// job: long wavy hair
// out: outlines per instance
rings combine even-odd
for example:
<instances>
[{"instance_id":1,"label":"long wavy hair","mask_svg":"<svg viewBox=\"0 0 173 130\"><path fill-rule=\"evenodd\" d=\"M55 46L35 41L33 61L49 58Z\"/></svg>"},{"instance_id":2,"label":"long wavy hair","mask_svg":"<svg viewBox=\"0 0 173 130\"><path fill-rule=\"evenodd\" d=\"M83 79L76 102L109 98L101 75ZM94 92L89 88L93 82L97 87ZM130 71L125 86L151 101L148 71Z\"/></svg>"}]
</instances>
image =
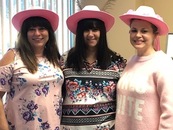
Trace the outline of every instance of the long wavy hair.
<instances>
[{"instance_id":1,"label":"long wavy hair","mask_svg":"<svg viewBox=\"0 0 173 130\"><path fill-rule=\"evenodd\" d=\"M109 49L107 40L106 31L105 25L104 22L98 19L92 18L88 19L84 19L78 22L77 29L76 33L75 46L69 51L66 64L67 67L73 68L73 70L77 71L81 71L83 66L83 60L87 59L86 58L86 45L85 43L83 34L85 30L92 29L99 29L100 33L100 36L97 47L97 59L99 68L104 70L108 68L111 63L112 60L118 60L120 57L117 56L115 52L110 49ZM123 60L125 59L121 58L123 62Z\"/></svg>"},{"instance_id":2,"label":"long wavy hair","mask_svg":"<svg viewBox=\"0 0 173 130\"><path fill-rule=\"evenodd\" d=\"M29 72L34 73L38 70L38 66L37 59L35 55L32 47L28 40L27 35L27 33L30 28L31 27L35 27L37 26L44 27L48 30L49 38L44 49L43 55L48 59L48 61L54 65L55 68L55 66L59 67L59 63L60 55L57 45L55 35L51 25L49 21L46 19L42 17L31 17L27 19L23 22L23 23L20 31L18 35L18 40L16 46L17 50L18 50L22 60Z\"/></svg>"}]
</instances>

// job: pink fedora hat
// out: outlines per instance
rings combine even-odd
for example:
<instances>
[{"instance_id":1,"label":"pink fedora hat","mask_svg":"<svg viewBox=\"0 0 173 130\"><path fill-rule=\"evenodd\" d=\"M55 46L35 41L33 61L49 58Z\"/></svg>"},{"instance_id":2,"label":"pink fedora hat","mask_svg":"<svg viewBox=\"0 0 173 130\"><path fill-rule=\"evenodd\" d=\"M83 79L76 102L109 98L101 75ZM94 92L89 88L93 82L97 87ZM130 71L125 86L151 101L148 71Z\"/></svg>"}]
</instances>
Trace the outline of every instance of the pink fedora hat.
<instances>
[{"instance_id":1,"label":"pink fedora hat","mask_svg":"<svg viewBox=\"0 0 173 130\"><path fill-rule=\"evenodd\" d=\"M30 17L32 17L37 16L42 17L48 20L50 23L54 31L57 29L59 21L59 16L55 13L49 10L43 9L39 7L33 7L27 10L22 11L14 15L12 19L12 22L17 31L21 31L20 30L24 20Z\"/></svg>"},{"instance_id":2,"label":"pink fedora hat","mask_svg":"<svg viewBox=\"0 0 173 130\"><path fill-rule=\"evenodd\" d=\"M168 33L169 31L167 24L163 21L162 17L161 17L157 14L155 13L154 9L148 6L140 6L136 11L132 10L130 10L126 13L120 16L119 18L128 25L130 26L130 23L131 19L138 19L145 20L151 23L157 27L158 29L159 35L164 35Z\"/></svg>"},{"instance_id":3,"label":"pink fedora hat","mask_svg":"<svg viewBox=\"0 0 173 130\"><path fill-rule=\"evenodd\" d=\"M114 17L111 15L103 11L100 11L100 10L97 6L93 5L88 5L86 6L80 11L74 14L69 17L68 18L66 22L67 22L67 26L72 33L76 34L76 30L78 22L83 19L91 18L95 18L101 20L105 23L106 31L109 31L113 25L115 21Z\"/></svg>"}]
</instances>

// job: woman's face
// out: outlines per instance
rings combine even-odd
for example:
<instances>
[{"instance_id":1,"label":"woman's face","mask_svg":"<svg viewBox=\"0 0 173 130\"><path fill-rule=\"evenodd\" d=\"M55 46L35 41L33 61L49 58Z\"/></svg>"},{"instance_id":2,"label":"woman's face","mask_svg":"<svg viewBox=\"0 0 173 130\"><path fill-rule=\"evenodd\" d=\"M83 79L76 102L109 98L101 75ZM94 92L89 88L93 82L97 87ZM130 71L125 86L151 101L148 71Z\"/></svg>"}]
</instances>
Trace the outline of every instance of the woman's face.
<instances>
[{"instance_id":1,"label":"woman's face","mask_svg":"<svg viewBox=\"0 0 173 130\"><path fill-rule=\"evenodd\" d=\"M157 34L153 32L152 24L148 22L143 20L139 20L135 19L136 20L132 20L129 33L130 33L130 41L133 47L137 50L138 54L141 53L141 55L147 55L151 53L149 52L153 52L154 49L153 44L154 46L154 41L157 35Z\"/></svg>"},{"instance_id":2,"label":"woman's face","mask_svg":"<svg viewBox=\"0 0 173 130\"><path fill-rule=\"evenodd\" d=\"M83 34L86 45L88 48L96 48L98 42L100 37L100 30L98 29L87 29L89 30L85 30Z\"/></svg>"},{"instance_id":3,"label":"woman's face","mask_svg":"<svg viewBox=\"0 0 173 130\"><path fill-rule=\"evenodd\" d=\"M49 38L49 34L47 29L46 28L37 26L38 27L30 27L27 33L27 37L29 42L35 51L36 48L37 49L44 49L45 46Z\"/></svg>"}]
</instances>

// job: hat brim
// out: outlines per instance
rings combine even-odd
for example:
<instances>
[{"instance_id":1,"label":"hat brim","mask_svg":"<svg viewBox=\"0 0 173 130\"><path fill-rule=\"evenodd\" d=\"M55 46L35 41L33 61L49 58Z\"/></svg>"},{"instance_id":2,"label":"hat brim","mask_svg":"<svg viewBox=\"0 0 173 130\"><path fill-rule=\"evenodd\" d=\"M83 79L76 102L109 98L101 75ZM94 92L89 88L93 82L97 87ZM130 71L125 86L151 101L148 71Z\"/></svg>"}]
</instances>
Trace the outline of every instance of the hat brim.
<instances>
[{"instance_id":1,"label":"hat brim","mask_svg":"<svg viewBox=\"0 0 173 130\"><path fill-rule=\"evenodd\" d=\"M156 18L147 16L144 16L140 15L142 16L138 15L126 14L125 15L121 15L119 18L125 23L129 26L130 26L130 23L131 19L139 19L147 21L151 23L157 27L158 29L159 35L163 35L168 34L169 30L167 24L164 22Z\"/></svg>"},{"instance_id":2,"label":"hat brim","mask_svg":"<svg viewBox=\"0 0 173 130\"><path fill-rule=\"evenodd\" d=\"M78 22L83 19L91 18L95 18L101 20L105 23L106 31L108 32L114 24L115 20L113 16L105 12L101 11L94 11L86 10L82 10L72 15L68 18L66 22L67 24L67 26L72 33L76 34L76 30Z\"/></svg>"},{"instance_id":3,"label":"hat brim","mask_svg":"<svg viewBox=\"0 0 173 130\"><path fill-rule=\"evenodd\" d=\"M50 23L54 31L58 28L59 20L59 16L55 13L51 11L44 9L33 9L22 11L13 16L12 21L13 24L17 31L20 31L22 25L24 20L30 17L32 17L37 16L42 17L48 20Z\"/></svg>"}]
</instances>

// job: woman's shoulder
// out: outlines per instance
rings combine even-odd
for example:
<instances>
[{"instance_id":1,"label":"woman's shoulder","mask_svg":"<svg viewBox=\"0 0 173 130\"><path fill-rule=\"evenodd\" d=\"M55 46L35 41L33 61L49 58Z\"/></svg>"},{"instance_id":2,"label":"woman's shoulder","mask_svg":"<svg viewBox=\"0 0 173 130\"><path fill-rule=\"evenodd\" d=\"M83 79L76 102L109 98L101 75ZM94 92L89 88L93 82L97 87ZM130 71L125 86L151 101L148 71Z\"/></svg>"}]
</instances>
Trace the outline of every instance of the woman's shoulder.
<instances>
[{"instance_id":1,"label":"woman's shoulder","mask_svg":"<svg viewBox=\"0 0 173 130\"><path fill-rule=\"evenodd\" d=\"M169 67L170 66L173 70L173 62L172 58L162 51L158 51L156 54L155 59L155 64L158 64L156 65L161 67L164 66L165 68L165 69Z\"/></svg>"},{"instance_id":2,"label":"woman's shoulder","mask_svg":"<svg viewBox=\"0 0 173 130\"><path fill-rule=\"evenodd\" d=\"M121 68L125 68L127 64L127 59L123 57L120 53L113 51L112 50L112 54L111 57L112 61L116 64Z\"/></svg>"},{"instance_id":3,"label":"woman's shoulder","mask_svg":"<svg viewBox=\"0 0 173 130\"><path fill-rule=\"evenodd\" d=\"M111 51L111 56L112 60L117 62L117 61L121 63L122 62L126 64L127 60L127 59L123 57L120 53L113 51Z\"/></svg>"},{"instance_id":4,"label":"woman's shoulder","mask_svg":"<svg viewBox=\"0 0 173 130\"><path fill-rule=\"evenodd\" d=\"M17 54L17 50L13 48L10 48L3 56L1 60L0 61L0 66L4 66L14 62Z\"/></svg>"}]
</instances>

